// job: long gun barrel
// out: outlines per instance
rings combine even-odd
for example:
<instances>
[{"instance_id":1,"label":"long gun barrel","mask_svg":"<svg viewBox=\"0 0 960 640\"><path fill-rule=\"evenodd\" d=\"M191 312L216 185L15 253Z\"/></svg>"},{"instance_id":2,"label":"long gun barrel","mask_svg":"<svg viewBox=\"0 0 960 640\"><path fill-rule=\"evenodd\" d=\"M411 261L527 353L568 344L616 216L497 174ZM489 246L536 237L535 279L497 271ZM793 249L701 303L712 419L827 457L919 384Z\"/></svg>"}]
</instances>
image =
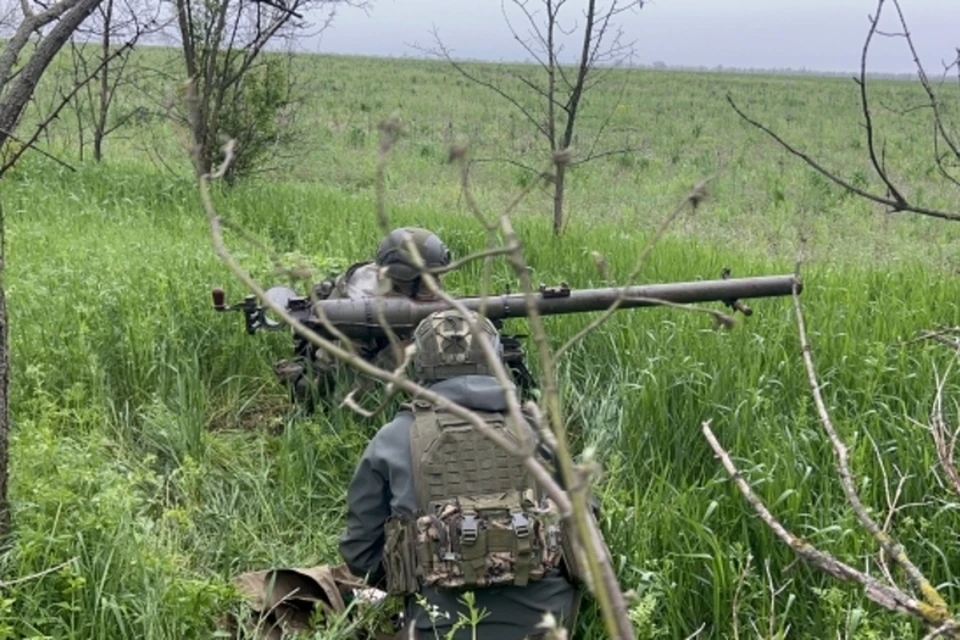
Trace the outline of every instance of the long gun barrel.
<instances>
[{"instance_id":1,"label":"long gun barrel","mask_svg":"<svg viewBox=\"0 0 960 640\"><path fill-rule=\"evenodd\" d=\"M645 285L573 290L564 284L559 287L541 287L533 296L533 302L540 315L550 315L602 311L622 297L619 308L630 308L656 306L664 302L679 304L723 302L748 314L752 312L739 301L744 299L792 295L795 287L800 293L803 284L793 275L781 275ZM380 318L397 334L410 334L421 321L434 312L450 308L446 301L415 301L405 298L382 298L320 300L315 303L284 287L275 287L266 293L299 320L322 335L332 337L319 320L320 314L346 336L353 339L379 338L386 334ZM495 320L527 316L529 311L526 296L520 293L475 297L457 298L468 309L483 312L488 319ZM247 331L253 334L258 328L275 329L283 325L265 319L262 308L255 305L251 295L246 301L231 308L247 311ZM223 290L214 290L214 305L217 310L229 310L223 303Z\"/></svg>"}]
</instances>

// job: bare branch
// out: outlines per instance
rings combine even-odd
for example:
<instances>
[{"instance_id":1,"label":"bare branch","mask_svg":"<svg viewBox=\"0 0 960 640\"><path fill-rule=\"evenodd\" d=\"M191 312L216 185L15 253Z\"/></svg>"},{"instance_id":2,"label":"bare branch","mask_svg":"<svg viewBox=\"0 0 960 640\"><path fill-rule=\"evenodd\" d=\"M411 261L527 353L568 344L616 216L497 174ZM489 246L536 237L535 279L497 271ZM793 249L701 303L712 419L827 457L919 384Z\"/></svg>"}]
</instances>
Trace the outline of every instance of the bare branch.
<instances>
[{"instance_id":1,"label":"bare branch","mask_svg":"<svg viewBox=\"0 0 960 640\"><path fill-rule=\"evenodd\" d=\"M707 420L702 425L703 434L740 492L766 525L786 544L802 558L819 569L844 582L856 582L864 588L867 598L879 605L890 610L911 615L928 624L943 625L943 619L934 614L928 606L896 588L885 585L874 578L844 563L828 553L821 551L806 541L797 537L785 528L770 512L744 479L726 451L718 441L711 428L711 421Z\"/></svg>"},{"instance_id":2,"label":"bare branch","mask_svg":"<svg viewBox=\"0 0 960 640\"><path fill-rule=\"evenodd\" d=\"M693 640L699 636L702 633L706 626L706 623L702 623L700 627L699 627L692 633L685 638L685 640Z\"/></svg>"},{"instance_id":3,"label":"bare branch","mask_svg":"<svg viewBox=\"0 0 960 640\"><path fill-rule=\"evenodd\" d=\"M469 161L472 163L478 163L501 162L512 165L516 167L535 174L540 174L541 170L532 167L516 160L509 158L476 158Z\"/></svg>"},{"instance_id":4,"label":"bare branch","mask_svg":"<svg viewBox=\"0 0 960 640\"><path fill-rule=\"evenodd\" d=\"M538 52L534 51L533 46L525 39L521 37L514 27L507 14L506 9L506 0L501 0L501 12L514 40L520 44L544 70L549 70L548 63L543 60ZM528 8L529 0L510 0L512 4L518 7L524 14L534 34L535 39L538 43L548 55L550 50L546 39L542 34L533 14Z\"/></svg>"},{"instance_id":5,"label":"bare branch","mask_svg":"<svg viewBox=\"0 0 960 640\"><path fill-rule=\"evenodd\" d=\"M536 118L515 98L496 85L472 74L456 61L452 57L440 39L438 32L435 27L432 32L437 43L438 51L431 51L416 47L431 55L443 57L453 68L466 78L496 93L506 100L516 108L534 125L541 134L550 140L550 133L543 124Z\"/></svg>"},{"instance_id":6,"label":"bare branch","mask_svg":"<svg viewBox=\"0 0 960 640\"><path fill-rule=\"evenodd\" d=\"M812 357L812 351L807 336L799 297L794 293L793 299L802 353L810 387L821 423L830 438L837 460L837 465L845 495L860 523L871 535L896 564L900 566L920 593L925 603L932 611L932 615L941 616L940 621L947 615L946 603L934 587L908 557L903 547L891 536L883 532L880 527L869 514L857 491L854 476L849 467L848 450L836 431L822 396Z\"/></svg>"},{"instance_id":7,"label":"bare branch","mask_svg":"<svg viewBox=\"0 0 960 640\"><path fill-rule=\"evenodd\" d=\"M77 169L65 161L36 146L36 139L31 142L25 141L12 134L9 130L0 130L0 132L8 138L17 142L25 147L29 147L68 170L75 172ZM0 170L0 174L1 176L4 170Z\"/></svg>"},{"instance_id":8,"label":"bare branch","mask_svg":"<svg viewBox=\"0 0 960 640\"><path fill-rule=\"evenodd\" d=\"M934 114L937 129L957 159L960 159L960 149L944 126L938 100L932 89L915 47L900 4L899 0L892 0L898 14L899 20L903 28L903 33L914 60L921 83L929 98Z\"/></svg>"},{"instance_id":9,"label":"bare branch","mask_svg":"<svg viewBox=\"0 0 960 640\"><path fill-rule=\"evenodd\" d=\"M507 255L511 250L507 247L492 247L465 256L443 267L431 268L426 271L432 275L440 275L457 270L463 266L477 260L496 256Z\"/></svg>"},{"instance_id":10,"label":"bare branch","mask_svg":"<svg viewBox=\"0 0 960 640\"><path fill-rule=\"evenodd\" d=\"M808 155L800 151L785 141L769 128L750 118L734 103L732 98L728 93L727 100L740 117L750 124L759 129L771 137L790 153L800 158L810 166L824 176L847 190L876 203L888 206L894 211L906 211L941 219L955 221L960 221L960 214L931 209L917 206L906 203L902 204L892 199L873 194L855 186L823 167Z\"/></svg>"},{"instance_id":11,"label":"bare branch","mask_svg":"<svg viewBox=\"0 0 960 640\"><path fill-rule=\"evenodd\" d=\"M56 572L76 562L78 557L73 558L38 572L7 581L0 581L0 589L35 580Z\"/></svg>"},{"instance_id":12,"label":"bare branch","mask_svg":"<svg viewBox=\"0 0 960 640\"><path fill-rule=\"evenodd\" d=\"M937 381L937 391L934 402L929 426L934 442L939 464L941 468L950 480L951 489L960 497L960 472L957 467L955 456L958 434L960 434L960 429L951 434L943 415L943 390L948 376L944 375L942 379Z\"/></svg>"},{"instance_id":13,"label":"bare branch","mask_svg":"<svg viewBox=\"0 0 960 640\"><path fill-rule=\"evenodd\" d=\"M870 28L862 49L860 75L858 82L861 96L861 104L865 125L868 150L872 165L878 175L887 187L888 191L899 208L907 205L906 200L889 178L877 157L874 142L874 132L870 110L868 105L866 67L867 56L872 38L877 31L877 26L882 14L883 5L886 0L878 0L876 11L870 22Z\"/></svg>"}]
</instances>

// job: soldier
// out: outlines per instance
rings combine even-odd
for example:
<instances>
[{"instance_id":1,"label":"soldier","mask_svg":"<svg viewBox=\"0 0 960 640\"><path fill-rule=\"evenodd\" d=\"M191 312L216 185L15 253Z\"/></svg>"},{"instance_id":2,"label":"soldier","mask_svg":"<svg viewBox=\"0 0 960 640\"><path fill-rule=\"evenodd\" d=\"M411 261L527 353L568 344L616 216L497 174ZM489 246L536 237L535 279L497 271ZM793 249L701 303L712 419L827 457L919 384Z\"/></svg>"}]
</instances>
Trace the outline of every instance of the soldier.
<instances>
[{"instance_id":1,"label":"soldier","mask_svg":"<svg viewBox=\"0 0 960 640\"><path fill-rule=\"evenodd\" d=\"M395 229L382 239L378 247L375 261L356 262L335 280L328 279L314 286L314 293L321 299L359 299L379 296L390 297L402 296L417 300L431 300L435 297L423 282L418 269L404 242L404 233L409 233L428 269L438 269L450 264L450 251L437 235L427 229L407 227ZM308 412L314 411L316 399L329 398L335 386L337 372L342 368L336 360L301 336L295 335L293 360L281 360L274 365L275 373L290 387L292 397ZM388 339L371 340L353 342L357 351L364 359L386 368L395 367Z\"/></svg>"},{"instance_id":2,"label":"soldier","mask_svg":"<svg viewBox=\"0 0 960 640\"><path fill-rule=\"evenodd\" d=\"M565 549L568 540L555 507L522 464L521 458L507 453L463 419L416 397L376 434L367 447L348 488L347 527L340 541L340 551L350 571L389 593L404 595L406 628L397 638L443 638L468 610L461 601L465 591L474 592L476 609L488 612L479 623L476 637L506 640L541 637L545 630L537 628L548 611L572 633L580 598L579 574ZM516 424L507 414L506 392L491 374L478 341L456 309L434 313L419 325L414 335L414 371L419 382L453 402L476 412L491 426L522 447L536 446L536 432L529 423ZM496 350L501 349L499 335L490 320L475 317ZM460 629L454 638L472 638L470 628Z\"/></svg>"}]
</instances>

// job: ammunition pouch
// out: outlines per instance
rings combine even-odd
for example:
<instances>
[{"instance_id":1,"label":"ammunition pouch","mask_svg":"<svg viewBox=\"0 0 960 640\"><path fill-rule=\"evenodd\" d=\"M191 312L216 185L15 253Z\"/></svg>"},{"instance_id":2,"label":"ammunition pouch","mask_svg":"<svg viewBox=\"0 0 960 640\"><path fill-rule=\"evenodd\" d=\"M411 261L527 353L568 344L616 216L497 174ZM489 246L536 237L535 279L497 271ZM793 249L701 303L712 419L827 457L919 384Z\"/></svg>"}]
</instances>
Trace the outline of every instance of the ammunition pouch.
<instances>
[{"instance_id":1,"label":"ammunition pouch","mask_svg":"<svg viewBox=\"0 0 960 640\"><path fill-rule=\"evenodd\" d=\"M387 521L385 528L385 544L383 556L383 562L386 575L386 592L390 595L411 595L417 592L419 587L416 570L417 551L416 534L416 525L412 519L394 516Z\"/></svg>"},{"instance_id":2,"label":"ammunition pouch","mask_svg":"<svg viewBox=\"0 0 960 640\"><path fill-rule=\"evenodd\" d=\"M562 552L564 573L571 582L577 585L581 585L585 583L586 568L582 566L581 560L574 550L573 535L564 535L562 539ZM563 526L564 531L566 534L566 526Z\"/></svg>"},{"instance_id":3,"label":"ammunition pouch","mask_svg":"<svg viewBox=\"0 0 960 640\"><path fill-rule=\"evenodd\" d=\"M393 595L411 595L425 586L440 589L464 590L507 585L524 586L561 567L563 552L563 537L557 510L524 508L517 493L447 501L437 505L433 513L423 514L414 519L393 517L387 522L384 563L387 578L386 591Z\"/></svg>"}]
</instances>

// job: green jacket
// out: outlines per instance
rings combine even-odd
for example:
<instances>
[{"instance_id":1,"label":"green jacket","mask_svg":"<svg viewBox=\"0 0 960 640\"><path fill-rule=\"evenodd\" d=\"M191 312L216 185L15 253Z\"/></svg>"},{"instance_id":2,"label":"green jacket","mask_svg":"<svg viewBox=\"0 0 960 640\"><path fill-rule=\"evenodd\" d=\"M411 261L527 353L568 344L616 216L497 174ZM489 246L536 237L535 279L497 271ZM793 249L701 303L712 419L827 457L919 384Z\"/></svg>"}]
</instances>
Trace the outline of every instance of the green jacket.
<instances>
[{"instance_id":1,"label":"green jacket","mask_svg":"<svg viewBox=\"0 0 960 640\"><path fill-rule=\"evenodd\" d=\"M409 435L413 421L411 412L401 410L392 421L382 427L369 443L356 470L347 492L348 509L346 530L340 540L340 552L349 568L355 575L366 576L371 584L378 585L384 576L381 560L385 540L384 527L390 515L411 515L416 508ZM476 607L488 614L478 625L479 638L495 638L499 640L517 640L534 633L545 612L552 612L557 619L566 619L574 603L576 588L563 574L555 573L524 587L510 586L485 589L476 591ZM432 390L467 408L492 411L506 411L506 402L503 391L492 376L468 375L439 382L431 386ZM414 598L407 598L406 621L414 621L419 638L435 639L434 626L441 639L467 609L458 599L461 594L425 589L421 594L429 604L437 607L443 617L433 624ZM473 638L468 627L457 632L456 640Z\"/></svg>"}]
</instances>

